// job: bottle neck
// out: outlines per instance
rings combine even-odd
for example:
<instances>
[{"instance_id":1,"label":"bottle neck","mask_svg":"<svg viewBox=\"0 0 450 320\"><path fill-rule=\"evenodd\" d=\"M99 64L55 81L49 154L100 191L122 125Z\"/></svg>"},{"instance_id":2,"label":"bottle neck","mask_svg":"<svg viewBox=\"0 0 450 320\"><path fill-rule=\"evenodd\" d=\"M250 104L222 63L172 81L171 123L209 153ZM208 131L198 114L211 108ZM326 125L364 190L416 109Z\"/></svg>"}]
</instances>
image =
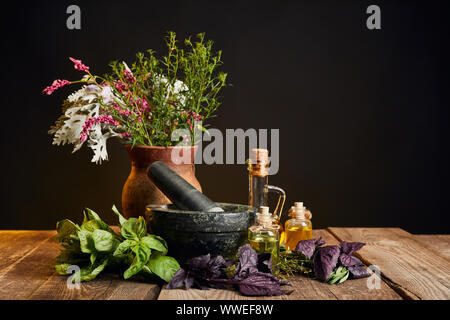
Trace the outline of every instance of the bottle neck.
<instances>
[{"instance_id":1,"label":"bottle neck","mask_svg":"<svg viewBox=\"0 0 450 320\"><path fill-rule=\"evenodd\" d=\"M307 218L306 218L304 210L300 210L302 211L295 211L293 214L293 218L297 220L307 220Z\"/></svg>"},{"instance_id":2,"label":"bottle neck","mask_svg":"<svg viewBox=\"0 0 450 320\"><path fill-rule=\"evenodd\" d=\"M270 161L263 161L257 160L257 161L249 159L248 158L247 162L249 174L252 175L266 177L269 173Z\"/></svg>"}]
</instances>

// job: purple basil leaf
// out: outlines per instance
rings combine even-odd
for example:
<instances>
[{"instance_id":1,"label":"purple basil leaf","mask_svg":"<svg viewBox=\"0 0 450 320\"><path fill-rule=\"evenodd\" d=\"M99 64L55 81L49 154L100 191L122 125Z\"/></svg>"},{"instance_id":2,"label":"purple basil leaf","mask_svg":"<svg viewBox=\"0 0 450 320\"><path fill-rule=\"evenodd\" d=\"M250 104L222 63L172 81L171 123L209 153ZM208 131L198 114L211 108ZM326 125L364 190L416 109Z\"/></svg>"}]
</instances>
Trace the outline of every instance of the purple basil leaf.
<instances>
[{"instance_id":1,"label":"purple basil leaf","mask_svg":"<svg viewBox=\"0 0 450 320\"><path fill-rule=\"evenodd\" d=\"M184 285L187 290L191 288L193 286L194 282L194 277L193 277L188 273L187 273L185 278L184 281Z\"/></svg>"},{"instance_id":2,"label":"purple basil leaf","mask_svg":"<svg viewBox=\"0 0 450 320\"><path fill-rule=\"evenodd\" d=\"M225 259L221 256L219 255L209 261L207 265L207 277L210 278L215 278L220 277L224 275L224 273L222 269L226 267L226 263Z\"/></svg>"},{"instance_id":3,"label":"purple basil leaf","mask_svg":"<svg viewBox=\"0 0 450 320\"><path fill-rule=\"evenodd\" d=\"M303 240L299 241L294 251L297 252L301 253L309 259L312 257L317 247L322 247L325 243L325 241L321 240L321 236L319 239L315 240L316 239L308 240Z\"/></svg>"},{"instance_id":4,"label":"purple basil leaf","mask_svg":"<svg viewBox=\"0 0 450 320\"><path fill-rule=\"evenodd\" d=\"M210 255L208 254L206 255L200 256L192 258L186 262L186 266L188 270L194 271L202 271L206 269L209 261L210 261Z\"/></svg>"},{"instance_id":5,"label":"purple basil leaf","mask_svg":"<svg viewBox=\"0 0 450 320\"><path fill-rule=\"evenodd\" d=\"M362 248L365 244L366 243L356 242L347 242L343 241L345 242L341 242L340 247L341 245L342 252L348 255L350 255L355 252Z\"/></svg>"},{"instance_id":6,"label":"purple basil leaf","mask_svg":"<svg viewBox=\"0 0 450 320\"><path fill-rule=\"evenodd\" d=\"M363 263L361 261L354 256L343 253L341 253L339 257L339 259L342 265L346 267L355 266L359 266Z\"/></svg>"},{"instance_id":7,"label":"purple basil leaf","mask_svg":"<svg viewBox=\"0 0 450 320\"><path fill-rule=\"evenodd\" d=\"M368 277L370 276L370 273L364 268L360 266L349 266L348 269L352 278L354 279L358 279Z\"/></svg>"},{"instance_id":8,"label":"purple basil leaf","mask_svg":"<svg viewBox=\"0 0 450 320\"><path fill-rule=\"evenodd\" d=\"M309 259L311 258L314 253L316 247L315 242L314 240L302 240L300 241L299 241L294 251L297 252L301 253Z\"/></svg>"},{"instance_id":9,"label":"purple basil leaf","mask_svg":"<svg viewBox=\"0 0 450 320\"><path fill-rule=\"evenodd\" d=\"M257 272L250 275L246 278L242 280L237 283L239 290L243 295L252 296L275 296L287 294L291 292L285 292L280 288L284 283L275 277L267 273Z\"/></svg>"},{"instance_id":10,"label":"purple basil leaf","mask_svg":"<svg viewBox=\"0 0 450 320\"><path fill-rule=\"evenodd\" d=\"M323 281L327 280L335 268L337 264L340 253L340 248L335 245L330 245L322 247L318 250L314 257L314 271L315 275L318 279Z\"/></svg>"},{"instance_id":11,"label":"purple basil leaf","mask_svg":"<svg viewBox=\"0 0 450 320\"><path fill-rule=\"evenodd\" d=\"M205 279L219 277L225 274L221 269L227 262L220 256L211 259L209 254L192 258L186 262L185 269L181 269L176 273L171 281L166 288L171 289L180 288L184 286L187 289L194 287L204 290L210 288L210 283Z\"/></svg>"},{"instance_id":12,"label":"purple basil leaf","mask_svg":"<svg viewBox=\"0 0 450 320\"><path fill-rule=\"evenodd\" d=\"M201 290L208 290L210 289L210 285L208 281L204 281L203 279L194 279L194 281L195 287Z\"/></svg>"},{"instance_id":13,"label":"purple basil leaf","mask_svg":"<svg viewBox=\"0 0 450 320\"><path fill-rule=\"evenodd\" d=\"M193 278L189 277L188 273L183 269L179 269L175 274L171 280L167 285L166 288L169 289L175 289L179 288L186 287L186 289L189 289L189 284ZM189 280L187 279L190 278Z\"/></svg>"},{"instance_id":14,"label":"purple basil leaf","mask_svg":"<svg viewBox=\"0 0 450 320\"><path fill-rule=\"evenodd\" d=\"M354 260L358 262L357 263L356 265L360 266L364 266L365 264L359 259L355 256L353 255L351 255Z\"/></svg>"},{"instance_id":15,"label":"purple basil leaf","mask_svg":"<svg viewBox=\"0 0 450 320\"><path fill-rule=\"evenodd\" d=\"M266 273L271 273L272 271L272 255L269 253L262 253L258 254L258 263L257 267L258 271Z\"/></svg>"},{"instance_id":16,"label":"purple basil leaf","mask_svg":"<svg viewBox=\"0 0 450 320\"><path fill-rule=\"evenodd\" d=\"M319 237L315 242L315 244L316 248L324 245L326 242L322 240L322 237Z\"/></svg>"},{"instance_id":17,"label":"purple basil leaf","mask_svg":"<svg viewBox=\"0 0 450 320\"><path fill-rule=\"evenodd\" d=\"M235 278L244 278L248 275L252 273L257 272L258 257L256 252L249 244L245 244L247 245L241 246L238 250L239 262L235 274Z\"/></svg>"},{"instance_id":18,"label":"purple basil leaf","mask_svg":"<svg viewBox=\"0 0 450 320\"><path fill-rule=\"evenodd\" d=\"M227 260L229 261L225 261L224 268L225 268L229 267L233 265L238 261L233 260Z\"/></svg>"}]
</instances>

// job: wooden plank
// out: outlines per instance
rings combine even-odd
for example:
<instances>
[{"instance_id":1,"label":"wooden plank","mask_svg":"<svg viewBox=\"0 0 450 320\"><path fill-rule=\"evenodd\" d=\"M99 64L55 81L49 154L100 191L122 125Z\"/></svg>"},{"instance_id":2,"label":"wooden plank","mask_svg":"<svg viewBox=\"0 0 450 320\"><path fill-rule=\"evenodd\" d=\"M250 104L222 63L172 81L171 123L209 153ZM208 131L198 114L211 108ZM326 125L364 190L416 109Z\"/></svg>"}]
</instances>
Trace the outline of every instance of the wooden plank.
<instances>
[{"instance_id":1,"label":"wooden plank","mask_svg":"<svg viewBox=\"0 0 450 320\"><path fill-rule=\"evenodd\" d=\"M79 289L75 288L69 289L67 285L68 276L61 276L56 274L52 276L29 297L30 300L155 300L161 288L158 285L130 280L122 280L117 274L100 274L96 279L86 282L82 282Z\"/></svg>"},{"instance_id":2,"label":"wooden plank","mask_svg":"<svg viewBox=\"0 0 450 320\"><path fill-rule=\"evenodd\" d=\"M450 235L413 235L414 239L430 248L430 250L436 251L441 253L442 254L446 257L450 259Z\"/></svg>"},{"instance_id":3,"label":"wooden plank","mask_svg":"<svg viewBox=\"0 0 450 320\"><path fill-rule=\"evenodd\" d=\"M367 283L367 279L356 279L348 280L341 284L335 285L331 285L316 280L312 280L304 277L298 276L293 283L295 290L288 299L309 300L336 300L334 299L343 300L397 300L402 298L390 288L387 284L380 280L380 289L369 289ZM327 245L336 245L340 242L328 232L325 230L314 230L313 234L315 238L321 237L325 241Z\"/></svg>"},{"instance_id":4,"label":"wooden plank","mask_svg":"<svg viewBox=\"0 0 450 320\"><path fill-rule=\"evenodd\" d=\"M398 292L402 297L409 299L443 299L448 300L450 297L450 264L448 259L445 255L431 249L415 239L410 233L398 228L329 228L328 230L341 241L358 241L367 243L356 255L366 264L378 266L382 275L392 288Z\"/></svg>"},{"instance_id":5,"label":"wooden plank","mask_svg":"<svg viewBox=\"0 0 450 320\"><path fill-rule=\"evenodd\" d=\"M25 230L21 231L11 230L2 230L0 233L0 276L5 273L18 261L22 259L31 251L41 244L41 242L46 241L55 235L55 231L31 231Z\"/></svg>"},{"instance_id":6,"label":"wooden plank","mask_svg":"<svg viewBox=\"0 0 450 320\"><path fill-rule=\"evenodd\" d=\"M387 299L391 300L400 299L402 298L383 282L381 282L381 288L372 290L367 287L367 279L350 280L338 285L331 285L314 280L301 276L297 276L288 280L293 286L286 289L295 289L291 295L275 297L247 297L242 295L235 291L214 289L206 290L191 289L187 290L181 289L167 290L164 286L158 298L160 300L244 300L248 299L269 300L277 299L300 300L333 300L358 299L362 300L377 299ZM338 244L337 240L329 233L325 230L315 230L313 233L315 238L321 237L329 244Z\"/></svg>"},{"instance_id":7,"label":"wooden plank","mask_svg":"<svg viewBox=\"0 0 450 320\"><path fill-rule=\"evenodd\" d=\"M2 258L8 258L7 254L11 254L16 258L10 259L13 263L8 262L4 268L0 270L0 300L21 299L50 299L54 300L65 299L110 299L114 300L131 299L156 299L160 289L158 285L119 279L117 275L102 274L96 279L82 284L80 289L67 289L67 277L57 275L51 267L60 251L60 247L56 240L56 231L15 232L0 232L0 238L9 241L1 243L5 249L2 253ZM18 258L16 253L10 248L23 248L23 256ZM37 239L44 239L38 243Z\"/></svg>"},{"instance_id":8,"label":"wooden plank","mask_svg":"<svg viewBox=\"0 0 450 320\"><path fill-rule=\"evenodd\" d=\"M51 268L55 258L59 253L59 247L55 241L56 231L50 238L42 241L34 248L22 257L6 268L1 271L3 271L0 275L0 299L4 300L15 299L25 299L45 281L55 272ZM19 247L23 244L19 239L9 244Z\"/></svg>"},{"instance_id":9,"label":"wooden plank","mask_svg":"<svg viewBox=\"0 0 450 320\"><path fill-rule=\"evenodd\" d=\"M269 300L281 300L283 296L277 296L269 298L267 297L250 297L244 296L235 291L230 290L212 289L207 290L191 289L187 290L183 289L177 289L167 290L164 285L158 297L158 300Z\"/></svg>"}]
</instances>

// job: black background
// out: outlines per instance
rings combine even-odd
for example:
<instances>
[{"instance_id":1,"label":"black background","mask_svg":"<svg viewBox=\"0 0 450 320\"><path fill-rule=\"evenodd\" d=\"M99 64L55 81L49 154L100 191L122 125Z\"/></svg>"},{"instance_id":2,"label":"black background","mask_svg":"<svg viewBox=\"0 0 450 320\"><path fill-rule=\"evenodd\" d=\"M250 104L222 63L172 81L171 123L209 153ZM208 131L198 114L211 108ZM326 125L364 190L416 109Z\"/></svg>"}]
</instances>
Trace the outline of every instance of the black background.
<instances>
[{"instance_id":1,"label":"black background","mask_svg":"<svg viewBox=\"0 0 450 320\"><path fill-rule=\"evenodd\" d=\"M105 73L111 60L134 61L135 52L152 48L163 54L164 47L162 38L168 30L176 31L180 39L204 31L215 43L215 48L223 50L224 70L233 86L225 89L222 107L210 124L224 132L226 128L280 128L280 171L269 180L287 191L289 207L294 201L304 201L313 213L313 227L344 226L401 227L413 233L449 233L448 202L449 157L447 153L449 133L448 92L449 85L448 60L448 9L444 1L275 1L43 1L2 4L2 102L1 131L2 205L0 229L53 229L57 220L69 218L80 222L82 208L87 206L96 211L110 223L115 222L110 209L113 203L120 207L121 190L130 169L129 159L122 144L110 140L108 147L110 161L99 165L91 163L91 150L87 148L71 155L71 146L53 147L47 131L60 114L60 104L75 87L61 89L49 97L41 94L41 90L57 78L75 80L82 76L69 60L69 56L81 59L97 74ZM243 203L247 201L247 172L244 165L198 165L197 175L206 194L217 201ZM366 29L366 7L374 3L381 7L382 30ZM66 8L71 4L79 5L82 13L81 30L68 30Z\"/></svg>"}]
</instances>

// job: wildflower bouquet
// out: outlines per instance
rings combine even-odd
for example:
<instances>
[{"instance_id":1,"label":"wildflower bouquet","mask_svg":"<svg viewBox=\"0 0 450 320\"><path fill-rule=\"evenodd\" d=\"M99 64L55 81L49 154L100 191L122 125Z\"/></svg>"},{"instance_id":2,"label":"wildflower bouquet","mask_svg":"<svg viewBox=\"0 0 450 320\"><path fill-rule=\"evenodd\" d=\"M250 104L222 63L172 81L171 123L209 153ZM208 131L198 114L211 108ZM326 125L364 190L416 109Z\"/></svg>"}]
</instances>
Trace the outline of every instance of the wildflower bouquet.
<instances>
[{"instance_id":1,"label":"wildflower bouquet","mask_svg":"<svg viewBox=\"0 0 450 320\"><path fill-rule=\"evenodd\" d=\"M158 58L153 50L147 50L146 54L137 53L137 59L130 67L124 62L113 61L110 65L112 71L104 77L92 74L89 67L83 64L81 60L70 58L76 70L87 73L79 81L56 80L42 92L50 96L55 90L70 84L84 83L83 87L68 97L63 104L63 114L50 129L49 133L54 135L53 144L59 145L69 143L74 145L74 153L86 142L94 153L92 161L97 163L108 159L106 144L107 139L117 137L127 144L154 146L195 145L195 130L206 130L203 121L213 116L220 104L218 93L226 84L227 74L217 70L222 64L220 51L212 52L212 40L206 40L204 33L197 35L197 42L187 38L184 42L184 48L179 47L175 32L169 32L165 40L168 51L164 57Z\"/></svg>"}]
</instances>

